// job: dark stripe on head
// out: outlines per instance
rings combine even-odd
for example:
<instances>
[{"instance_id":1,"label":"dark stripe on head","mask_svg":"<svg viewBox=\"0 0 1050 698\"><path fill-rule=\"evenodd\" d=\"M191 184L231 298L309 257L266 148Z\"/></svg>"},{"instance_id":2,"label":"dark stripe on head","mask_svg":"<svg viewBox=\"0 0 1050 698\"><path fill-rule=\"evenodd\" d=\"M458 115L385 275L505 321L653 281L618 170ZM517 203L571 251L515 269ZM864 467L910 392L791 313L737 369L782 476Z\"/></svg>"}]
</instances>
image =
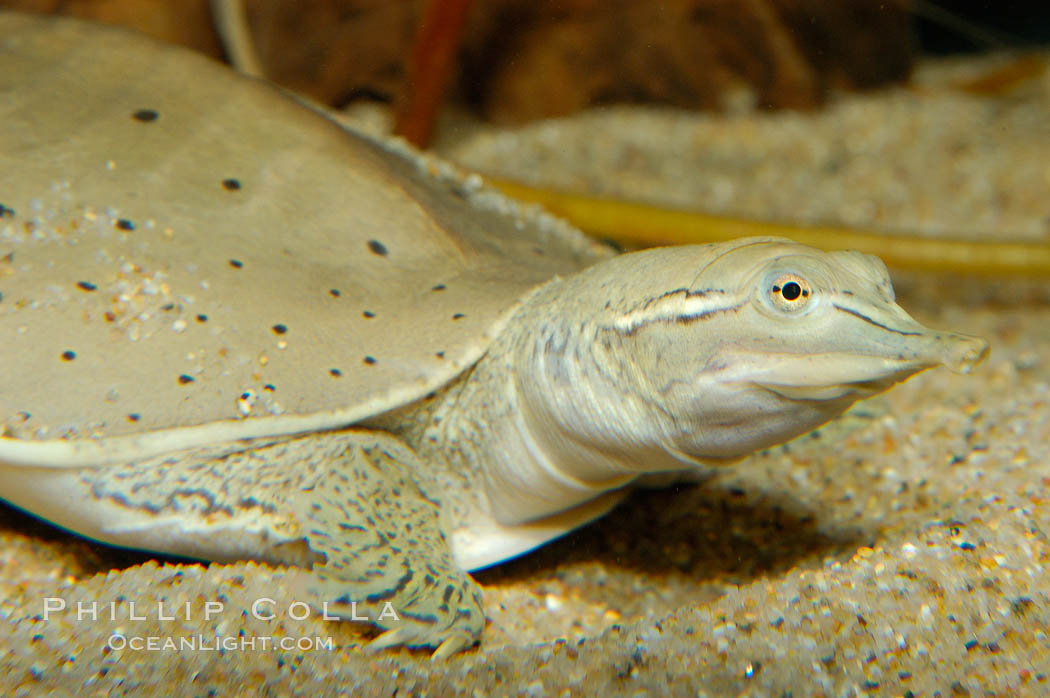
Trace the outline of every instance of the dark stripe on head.
<instances>
[{"instance_id":1,"label":"dark stripe on head","mask_svg":"<svg viewBox=\"0 0 1050 698\"><path fill-rule=\"evenodd\" d=\"M697 321L702 321L719 314L737 311L745 305L748 301L745 301L733 306L728 307L711 309L692 314L679 315L675 319L678 324L690 324Z\"/></svg>"},{"instance_id":2,"label":"dark stripe on head","mask_svg":"<svg viewBox=\"0 0 1050 698\"><path fill-rule=\"evenodd\" d=\"M905 331L893 328L876 321L860 312L837 304L833 304L834 308L858 318L872 325L893 333L905 336L922 336L923 332Z\"/></svg>"},{"instance_id":3,"label":"dark stripe on head","mask_svg":"<svg viewBox=\"0 0 1050 698\"><path fill-rule=\"evenodd\" d=\"M701 298L714 293L725 295L726 291L723 289L709 288L694 290L683 287L668 291L658 296L648 299L640 308L644 310L663 300L673 296L680 295L686 299L699 297Z\"/></svg>"},{"instance_id":4,"label":"dark stripe on head","mask_svg":"<svg viewBox=\"0 0 1050 698\"><path fill-rule=\"evenodd\" d=\"M713 308L689 314L658 316L641 323L634 325L627 329L620 327L607 327L625 336L633 336L640 328L656 323L674 323L682 325L688 325L700 321L706 320L718 315L738 311L750 301L745 301L732 306Z\"/></svg>"}]
</instances>

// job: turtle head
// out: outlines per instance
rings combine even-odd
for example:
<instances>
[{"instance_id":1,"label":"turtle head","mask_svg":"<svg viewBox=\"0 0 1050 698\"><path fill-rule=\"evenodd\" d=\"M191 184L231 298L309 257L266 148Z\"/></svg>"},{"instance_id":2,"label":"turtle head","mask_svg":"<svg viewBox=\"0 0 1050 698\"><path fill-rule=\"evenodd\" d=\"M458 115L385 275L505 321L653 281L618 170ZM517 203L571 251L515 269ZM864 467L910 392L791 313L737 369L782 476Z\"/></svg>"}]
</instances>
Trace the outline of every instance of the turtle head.
<instances>
[{"instance_id":1,"label":"turtle head","mask_svg":"<svg viewBox=\"0 0 1050 698\"><path fill-rule=\"evenodd\" d=\"M933 330L920 324L898 306L885 265L875 257L852 251L827 253L786 241L760 239L741 241L703 253L703 248L680 255L679 261L666 260L674 282L644 296L605 325L605 332L623 338L617 342L639 371L638 389L658 411L671 448L689 459L732 458L793 438L834 418L859 399L870 397L921 371L941 364L966 372L987 353L987 343L978 338Z\"/></svg>"},{"instance_id":2,"label":"turtle head","mask_svg":"<svg viewBox=\"0 0 1050 698\"><path fill-rule=\"evenodd\" d=\"M625 458L608 458L620 472L632 461L637 471L667 469L670 461L705 462L733 459L798 436L834 418L859 399L874 395L925 369L944 364L965 372L984 356L988 346L982 339L925 328L897 305L886 268L878 258L852 251L827 253L782 239L752 238L717 245L655 249L621 256L589 269L569 281L573 323L549 334L545 345L536 345L545 375L523 387L531 403L546 401L542 428L560 435L549 440L567 454L586 443L607 455L623 445ZM591 470L596 461L576 454L569 474L589 480L609 471Z\"/></svg>"}]
</instances>

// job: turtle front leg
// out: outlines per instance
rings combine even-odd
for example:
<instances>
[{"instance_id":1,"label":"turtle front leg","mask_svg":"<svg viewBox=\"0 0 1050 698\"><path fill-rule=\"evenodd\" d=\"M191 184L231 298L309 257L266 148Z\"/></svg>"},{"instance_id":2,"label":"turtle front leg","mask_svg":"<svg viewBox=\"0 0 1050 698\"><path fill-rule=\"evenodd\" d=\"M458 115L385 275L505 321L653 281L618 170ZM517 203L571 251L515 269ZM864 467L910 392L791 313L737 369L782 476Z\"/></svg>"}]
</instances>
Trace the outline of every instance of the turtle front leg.
<instances>
[{"instance_id":1,"label":"turtle front leg","mask_svg":"<svg viewBox=\"0 0 1050 698\"><path fill-rule=\"evenodd\" d=\"M477 642L484 625L480 587L453 562L448 544L440 527L437 506L422 493L409 474L424 467L410 449L392 437L376 432L362 432L358 441L327 462L310 485L299 490L292 499L295 514L310 550L324 557L324 562L314 564L305 589L315 604L324 606L329 614L350 618L364 610L372 622L388 630L373 642L374 649L400 645L437 647L434 657L448 656ZM391 607L398 617L389 617Z\"/></svg>"},{"instance_id":2,"label":"turtle front leg","mask_svg":"<svg viewBox=\"0 0 1050 698\"><path fill-rule=\"evenodd\" d=\"M348 430L295 436L271 437L210 445L115 465L79 469L0 467L5 499L58 524L105 543L224 562L248 559L299 567L292 576L294 597L336 617L368 621L386 630L372 645L378 648L400 645L437 647L435 656L445 656L475 644L484 626L480 588L454 562L439 521L438 504L427 497L413 478L425 469L413 451L391 435L376 431Z\"/></svg>"}]
</instances>

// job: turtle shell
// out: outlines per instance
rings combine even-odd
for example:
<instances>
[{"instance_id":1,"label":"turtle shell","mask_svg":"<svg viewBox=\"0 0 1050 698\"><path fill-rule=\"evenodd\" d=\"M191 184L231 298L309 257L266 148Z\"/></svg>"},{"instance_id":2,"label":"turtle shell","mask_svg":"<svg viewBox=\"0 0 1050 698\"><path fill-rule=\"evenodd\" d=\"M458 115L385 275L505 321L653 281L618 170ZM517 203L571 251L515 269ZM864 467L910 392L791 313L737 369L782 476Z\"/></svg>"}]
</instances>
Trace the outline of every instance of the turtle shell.
<instances>
[{"instance_id":1,"label":"turtle shell","mask_svg":"<svg viewBox=\"0 0 1050 698\"><path fill-rule=\"evenodd\" d=\"M0 461L53 466L94 464L215 441L339 427L399 406L442 386L476 361L524 295L554 275L573 272L609 253L564 224L498 196L444 163L351 132L312 106L260 81L244 78L207 58L116 29L67 20L0 13L0 373Z\"/></svg>"}]
</instances>

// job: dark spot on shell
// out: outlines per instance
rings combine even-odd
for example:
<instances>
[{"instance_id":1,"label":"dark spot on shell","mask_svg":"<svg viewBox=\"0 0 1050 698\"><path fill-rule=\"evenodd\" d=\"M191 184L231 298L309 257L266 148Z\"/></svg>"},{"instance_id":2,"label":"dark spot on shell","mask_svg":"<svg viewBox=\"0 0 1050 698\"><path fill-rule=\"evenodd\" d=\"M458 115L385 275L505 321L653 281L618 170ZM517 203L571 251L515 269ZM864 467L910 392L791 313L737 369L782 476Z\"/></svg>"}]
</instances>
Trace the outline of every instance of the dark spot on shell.
<instances>
[{"instance_id":1,"label":"dark spot on shell","mask_svg":"<svg viewBox=\"0 0 1050 698\"><path fill-rule=\"evenodd\" d=\"M133 231L135 227L134 223L130 220L125 218L121 218L116 220L115 227L121 230L126 231Z\"/></svg>"},{"instance_id":2,"label":"dark spot on shell","mask_svg":"<svg viewBox=\"0 0 1050 698\"><path fill-rule=\"evenodd\" d=\"M108 322L114 322L116 319L116 314L111 311L105 311L104 315L104 319Z\"/></svg>"},{"instance_id":3,"label":"dark spot on shell","mask_svg":"<svg viewBox=\"0 0 1050 698\"><path fill-rule=\"evenodd\" d=\"M374 240L369 240L367 244L370 251L377 255L382 256L388 255L388 250L385 245L378 241L373 239Z\"/></svg>"},{"instance_id":4,"label":"dark spot on shell","mask_svg":"<svg viewBox=\"0 0 1050 698\"><path fill-rule=\"evenodd\" d=\"M461 313L457 313L452 316L452 320L458 320L463 318L466 317L465 314Z\"/></svg>"},{"instance_id":5,"label":"dark spot on shell","mask_svg":"<svg viewBox=\"0 0 1050 698\"><path fill-rule=\"evenodd\" d=\"M377 361L374 357L370 356L365 356L363 360L364 363L368 365L372 365L377 363Z\"/></svg>"},{"instance_id":6,"label":"dark spot on shell","mask_svg":"<svg viewBox=\"0 0 1050 698\"><path fill-rule=\"evenodd\" d=\"M239 180L235 178L227 178L222 181L222 185L226 190L231 192L238 191L242 188L242 186Z\"/></svg>"},{"instance_id":7,"label":"dark spot on shell","mask_svg":"<svg viewBox=\"0 0 1050 698\"><path fill-rule=\"evenodd\" d=\"M162 305L160 309L163 311L170 311L174 309L175 307L174 303L169 303Z\"/></svg>"},{"instance_id":8,"label":"dark spot on shell","mask_svg":"<svg viewBox=\"0 0 1050 698\"><path fill-rule=\"evenodd\" d=\"M342 376L342 372L338 369L337 368L333 368L329 370L329 372L332 377L340 377Z\"/></svg>"},{"instance_id":9,"label":"dark spot on shell","mask_svg":"<svg viewBox=\"0 0 1050 698\"><path fill-rule=\"evenodd\" d=\"M196 317L196 321L200 323L204 323L208 321L208 316L205 314L197 314Z\"/></svg>"},{"instance_id":10,"label":"dark spot on shell","mask_svg":"<svg viewBox=\"0 0 1050 698\"><path fill-rule=\"evenodd\" d=\"M338 289L334 289L334 288L329 290L329 294L333 297L341 297L341 293Z\"/></svg>"},{"instance_id":11,"label":"dark spot on shell","mask_svg":"<svg viewBox=\"0 0 1050 698\"><path fill-rule=\"evenodd\" d=\"M371 311L365 310L362 314L364 318L368 318L370 319L376 317L375 313Z\"/></svg>"},{"instance_id":12,"label":"dark spot on shell","mask_svg":"<svg viewBox=\"0 0 1050 698\"><path fill-rule=\"evenodd\" d=\"M243 392L240 396L241 401L242 400L247 400L251 398L252 394L249 392Z\"/></svg>"},{"instance_id":13,"label":"dark spot on shell","mask_svg":"<svg viewBox=\"0 0 1050 698\"><path fill-rule=\"evenodd\" d=\"M140 414L136 413L131 413L127 415L127 417L128 421L132 422L136 422L140 420Z\"/></svg>"},{"instance_id":14,"label":"dark spot on shell","mask_svg":"<svg viewBox=\"0 0 1050 698\"><path fill-rule=\"evenodd\" d=\"M0 203L0 218L12 218L15 214L15 210Z\"/></svg>"},{"instance_id":15,"label":"dark spot on shell","mask_svg":"<svg viewBox=\"0 0 1050 698\"><path fill-rule=\"evenodd\" d=\"M444 359L445 355L445 351L439 351L435 353L436 358L440 359Z\"/></svg>"},{"instance_id":16,"label":"dark spot on shell","mask_svg":"<svg viewBox=\"0 0 1050 698\"><path fill-rule=\"evenodd\" d=\"M67 361L73 361L76 357L76 353L71 350L67 350L62 352L61 356L62 360Z\"/></svg>"},{"instance_id":17,"label":"dark spot on shell","mask_svg":"<svg viewBox=\"0 0 1050 698\"><path fill-rule=\"evenodd\" d=\"M151 109L139 109L132 113L132 118L143 123L148 123L156 121L159 117L159 113L155 110Z\"/></svg>"},{"instance_id":18,"label":"dark spot on shell","mask_svg":"<svg viewBox=\"0 0 1050 698\"><path fill-rule=\"evenodd\" d=\"M185 374L180 374L177 380L180 385L185 385L193 382L196 380L192 376Z\"/></svg>"},{"instance_id":19,"label":"dark spot on shell","mask_svg":"<svg viewBox=\"0 0 1050 698\"><path fill-rule=\"evenodd\" d=\"M273 384L265 384L263 387L264 390L270 392L275 392L276 388Z\"/></svg>"},{"instance_id":20,"label":"dark spot on shell","mask_svg":"<svg viewBox=\"0 0 1050 698\"><path fill-rule=\"evenodd\" d=\"M433 286L431 290L434 291L442 291L446 289L446 285L444 284L438 284L434 286Z\"/></svg>"},{"instance_id":21,"label":"dark spot on shell","mask_svg":"<svg viewBox=\"0 0 1050 698\"><path fill-rule=\"evenodd\" d=\"M239 269L243 267L243 263L239 260L235 259L229 259L229 265L234 268Z\"/></svg>"},{"instance_id":22,"label":"dark spot on shell","mask_svg":"<svg viewBox=\"0 0 1050 698\"><path fill-rule=\"evenodd\" d=\"M281 335L285 334L288 330L287 326L279 323L272 326L272 331L276 334Z\"/></svg>"},{"instance_id":23,"label":"dark spot on shell","mask_svg":"<svg viewBox=\"0 0 1050 698\"><path fill-rule=\"evenodd\" d=\"M87 281L78 281L76 285L82 290L87 291L94 291L98 288L95 284Z\"/></svg>"}]
</instances>

